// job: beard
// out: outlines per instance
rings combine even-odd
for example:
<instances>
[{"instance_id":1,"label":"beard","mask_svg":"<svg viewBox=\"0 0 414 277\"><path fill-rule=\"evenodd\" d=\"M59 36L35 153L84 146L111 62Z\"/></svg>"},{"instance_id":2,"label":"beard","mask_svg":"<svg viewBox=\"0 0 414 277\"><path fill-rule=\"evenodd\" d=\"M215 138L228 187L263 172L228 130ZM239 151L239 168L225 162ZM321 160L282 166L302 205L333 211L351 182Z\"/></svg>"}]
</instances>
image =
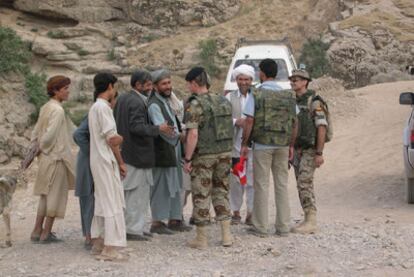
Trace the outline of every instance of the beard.
<instances>
[{"instance_id":1,"label":"beard","mask_svg":"<svg viewBox=\"0 0 414 277\"><path fill-rule=\"evenodd\" d=\"M165 98L170 98L172 93L172 91L166 91L164 92L159 92L160 95Z\"/></svg>"}]
</instances>

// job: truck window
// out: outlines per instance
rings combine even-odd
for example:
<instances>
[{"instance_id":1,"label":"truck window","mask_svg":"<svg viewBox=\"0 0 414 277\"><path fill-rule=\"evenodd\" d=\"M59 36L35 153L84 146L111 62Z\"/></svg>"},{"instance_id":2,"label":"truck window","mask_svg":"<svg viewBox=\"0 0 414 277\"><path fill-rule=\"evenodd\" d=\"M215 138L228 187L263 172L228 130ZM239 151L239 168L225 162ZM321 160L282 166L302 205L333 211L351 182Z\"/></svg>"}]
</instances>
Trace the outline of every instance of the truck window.
<instances>
[{"instance_id":1,"label":"truck window","mask_svg":"<svg viewBox=\"0 0 414 277\"><path fill-rule=\"evenodd\" d=\"M277 62L278 68L278 73L276 77L276 81L288 81L288 71L287 66L285 60L281 59L275 59L276 64ZM260 82L259 77L259 64L261 61L261 59L245 59L241 60L237 60L235 63L234 68L242 64L246 64L251 66L254 67L255 71L255 78L254 82ZM235 80L232 75L231 80L231 82L235 82Z\"/></svg>"}]
</instances>

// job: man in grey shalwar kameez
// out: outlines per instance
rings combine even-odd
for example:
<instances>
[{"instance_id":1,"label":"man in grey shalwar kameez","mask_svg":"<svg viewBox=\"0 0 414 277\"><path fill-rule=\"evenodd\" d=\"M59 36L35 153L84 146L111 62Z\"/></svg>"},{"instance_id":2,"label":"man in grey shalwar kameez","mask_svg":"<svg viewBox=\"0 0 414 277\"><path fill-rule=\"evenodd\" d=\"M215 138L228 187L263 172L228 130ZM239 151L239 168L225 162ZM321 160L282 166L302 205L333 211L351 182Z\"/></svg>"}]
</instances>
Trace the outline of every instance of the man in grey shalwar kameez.
<instances>
[{"instance_id":1,"label":"man in grey shalwar kameez","mask_svg":"<svg viewBox=\"0 0 414 277\"><path fill-rule=\"evenodd\" d=\"M85 238L84 248L88 250L92 249L91 232L91 225L94 212L94 198L93 179L90 167L90 135L89 130L88 117L86 116L74 133L73 136L75 142L80 148L78 155L76 169L76 180L75 195L79 198L81 219L83 235Z\"/></svg>"},{"instance_id":2,"label":"man in grey shalwar kameez","mask_svg":"<svg viewBox=\"0 0 414 277\"><path fill-rule=\"evenodd\" d=\"M153 169L153 178L154 184L151 188L151 196L150 201L153 223L152 221L151 232L161 234L172 234L176 231L188 231L192 229L184 225L182 218L181 195L183 178L181 164L181 148L180 141L181 129L180 124L173 111L168 103L168 99L171 95L172 89L170 72L162 69L157 71L153 72L154 91L151 95L148 101L148 113L153 124L157 126L167 122L167 124L174 127L175 133L173 137L168 137L161 134L154 139L155 161L155 166ZM163 221L168 219L168 227Z\"/></svg>"}]
</instances>

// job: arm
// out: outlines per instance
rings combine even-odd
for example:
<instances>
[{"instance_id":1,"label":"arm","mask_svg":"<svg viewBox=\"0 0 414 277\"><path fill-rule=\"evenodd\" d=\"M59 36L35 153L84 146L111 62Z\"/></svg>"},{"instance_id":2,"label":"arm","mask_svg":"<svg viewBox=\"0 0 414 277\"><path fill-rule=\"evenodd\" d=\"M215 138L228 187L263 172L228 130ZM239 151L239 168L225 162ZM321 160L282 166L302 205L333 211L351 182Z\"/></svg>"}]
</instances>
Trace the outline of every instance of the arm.
<instances>
[{"instance_id":1,"label":"arm","mask_svg":"<svg viewBox=\"0 0 414 277\"><path fill-rule=\"evenodd\" d=\"M133 134L140 136L147 137L155 137L160 134L160 130L159 126L154 126L147 123L147 115L146 108L144 103L135 102L136 100L129 106L128 114L129 112L129 131Z\"/></svg>"},{"instance_id":2,"label":"arm","mask_svg":"<svg viewBox=\"0 0 414 277\"><path fill-rule=\"evenodd\" d=\"M120 150L120 144L121 146L123 140L122 136L116 134L107 138L107 142L111 149L118 163L121 177L121 179L125 178L127 173L127 169L125 164L122 158Z\"/></svg>"},{"instance_id":3,"label":"arm","mask_svg":"<svg viewBox=\"0 0 414 277\"><path fill-rule=\"evenodd\" d=\"M248 151L248 147L250 140L249 142L250 137L254 122L254 117L250 116L247 116L245 119L244 130L243 128L242 139L242 144L241 151L240 155L246 157L247 157Z\"/></svg>"},{"instance_id":4,"label":"arm","mask_svg":"<svg viewBox=\"0 0 414 277\"><path fill-rule=\"evenodd\" d=\"M151 121L155 126L159 126L160 128L160 136L168 143L174 146L176 145L180 136L180 134L175 130L174 126L169 126L173 128L173 132L172 136L167 136L161 131L162 125L168 125L166 120L163 115L160 107L156 104L151 104L148 110L148 111Z\"/></svg>"},{"instance_id":5,"label":"arm","mask_svg":"<svg viewBox=\"0 0 414 277\"><path fill-rule=\"evenodd\" d=\"M293 121L292 131L290 143L289 148L289 160L293 160L294 151L294 147L298 132L298 120L296 116L295 119Z\"/></svg>"},{"instance_id":6,"label":"arm","mask_svg":"<svg viewBox=\"0 0 414 277\"><path fill-rule=\"evenodd\" d=\"M89 118L85 117L78 128L74 131L73 138L76 144L80 147L80 151L81 151L86 154L89 155L90 149L90 136L88 123L88 119Z\"/></svg>"},{"instance_id":7,"label":"arm","mask_svg":"<svg viewBox=\"0 0 414 277\"><path fill-rule=\"evenodd\" d=\"M190 173L192 168L191 164L191 160L195 150L198 140L198 129L187 129L187 134L185 152L185 158L184 169L186 173Z\"/></svg>"},{"instance_id":8,"label":"arm","mask_svg":"<svg viewBox=\"0 0 414 277\"><path fill-rule=\"evenodd\" d=\"M317 168L321 166L324 162L323 156L323 152L325 141L328 123L326 117L326 112L323 107L321 102L317 100L318 101L313 101L312 106L312 110L314 115L315 125L317 129L316 140L316 153L314 161L315 161L315 165Z\"/></svg>"},{"instance_id":9,"label":"arm","mask_svg":"<svg viewBox=\"0 0 414 277\"><path fill-rule=\"evenodd\" d=\"M326 132L326 127L325 125L321 125L317 127L317 138L316 153L323 153L324 146L325 142ZM315 157L315 165L316 167L320 167L324 162L323 155L320 155L316 154Z\"/></svg>"},{"instance_id":10,"label":"arm","mask_svg":"<svg viewBox=\"0 0 414 277\"><path fill-rule=\"evenodd\" d=\"M59 133L60 128L63 126L65 116L63 108L57 108L52 111L48 117L48 125L44 134L39 139L39 144L40 148L43 153L48 154L52 149Z\"/></svg>"}]
</instances>

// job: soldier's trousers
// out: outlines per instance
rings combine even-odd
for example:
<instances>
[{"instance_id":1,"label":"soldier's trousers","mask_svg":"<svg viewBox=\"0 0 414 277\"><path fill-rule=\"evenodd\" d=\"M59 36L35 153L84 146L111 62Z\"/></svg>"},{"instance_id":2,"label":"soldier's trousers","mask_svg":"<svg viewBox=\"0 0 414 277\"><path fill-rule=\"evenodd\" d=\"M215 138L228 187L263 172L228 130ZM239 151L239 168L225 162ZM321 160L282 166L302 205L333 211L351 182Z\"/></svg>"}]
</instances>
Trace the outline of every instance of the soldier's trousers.
<instances>
[{"instance_id":1,"label":"soldier's trousers","mask_svg":"<svg viewBox=\"0 0 414 277\"><path fill-rule=\"evenodd\" d=\"M315 149L307 149L301 151L301 154L295 150L295 160L294 164L295 174L297 182L297 186L300 202L302 207L305 212L312 210L316 211L316 203L315 199L313 179L314 179L315 165L314 161L315 155Z\"/></svg>"},{"instance_id":2,"label":"soldier's trousers","mask_svg":"<svg viewBox=\"0 0 414 277\"><path fill-rule=\"evenodd\" d=\"M217 221L228 220L232 217L231 216L229 201L229 178L231 163L231 153L225 153L221 154L217 154L194 156L192 164L193 169L191 172L191 186L193 205L193 212L192 216L196 225L199 226L205 225L209 223L209 215L210 203L212 202L215 212Z\"/></svg>"}]
</instances>

